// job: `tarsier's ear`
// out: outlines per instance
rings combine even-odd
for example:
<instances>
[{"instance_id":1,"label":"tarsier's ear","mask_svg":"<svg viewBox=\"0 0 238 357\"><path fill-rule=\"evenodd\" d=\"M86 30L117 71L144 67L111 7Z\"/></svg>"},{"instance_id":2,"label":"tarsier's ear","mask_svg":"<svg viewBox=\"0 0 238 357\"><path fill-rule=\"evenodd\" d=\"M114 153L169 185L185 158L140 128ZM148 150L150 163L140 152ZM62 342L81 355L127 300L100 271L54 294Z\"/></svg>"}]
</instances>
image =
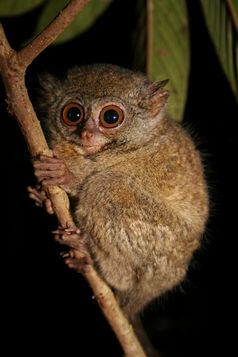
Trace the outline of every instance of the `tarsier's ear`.
<instances>
[{"instance_id":1,"label":"tarsier's ear","mask_svg":"<svg viewBox=\"0 0 238 357\"><path fill-rule=\"evenodd\" d=\"M152 117L157 115L165 105L167 101L169 94L168 90L164 89L165 85L167 84L169 80L168 79L160 81L156 81L150 84L144 89L141 104L142 106L147 108L150 112L152 116Z\"/></svg>"}]
</instances>

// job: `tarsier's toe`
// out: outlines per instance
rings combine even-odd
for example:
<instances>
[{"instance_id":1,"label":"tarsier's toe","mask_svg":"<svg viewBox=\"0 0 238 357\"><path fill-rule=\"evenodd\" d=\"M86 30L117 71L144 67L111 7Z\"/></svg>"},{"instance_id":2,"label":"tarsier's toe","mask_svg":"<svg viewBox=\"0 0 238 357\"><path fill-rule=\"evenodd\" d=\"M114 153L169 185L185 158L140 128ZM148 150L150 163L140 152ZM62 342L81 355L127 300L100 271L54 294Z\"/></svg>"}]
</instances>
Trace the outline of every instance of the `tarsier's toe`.
<instances>
[{"instance_id":1,"label":"tarsier's toe","mask_svg":"<svg viewBox=\"0 0 238 357\"><path fill-rule=\"evenodd\" d=\"M84 247L84 235L74 234L70 234L72 235L63 235L62 238L65 243L65 244L74 249L79 250L81 251Z\"/></svg>"},{"instance_id":2,"label":"tarsier's toe","mask_svg":"<svg viewBox=\"0 0 238 357\"><path fill-rule=\"evenodd\" d=\"M45 191L40 191L40 190L34 187L28 186L27 189L29 196L35 203L38 206L42 206L42 204L46 196L44 192Z\"/></svg>"},{"instance_id":3,"label":"tarsier's toe","mask_svg":"<svg viewBox=\"0 0 238 357\"><path fill-rule=\"evenodd\" d=\"M92 264L91 258L89 256L85 256L81 258L72 258L70 257L65 259L65 262L68 267L77 271L78 272L84 272L84 273L88 271L88 270Z\"/></svg>"},{"instance_id":4,"label":"tarsier's toe","mask_svg":"<svg viewBox=\"0 0 238 357\"><path fill-rule=\"evenodd\" d=\"M70 227L68 228L59 228L58 230L51 232L56 235L55 236L55 240L61 244L67 245L68 246L73 249L83 251L84 249L84 234L80 233L82 231L76 227Z\"/></svg>"}]
</instances>

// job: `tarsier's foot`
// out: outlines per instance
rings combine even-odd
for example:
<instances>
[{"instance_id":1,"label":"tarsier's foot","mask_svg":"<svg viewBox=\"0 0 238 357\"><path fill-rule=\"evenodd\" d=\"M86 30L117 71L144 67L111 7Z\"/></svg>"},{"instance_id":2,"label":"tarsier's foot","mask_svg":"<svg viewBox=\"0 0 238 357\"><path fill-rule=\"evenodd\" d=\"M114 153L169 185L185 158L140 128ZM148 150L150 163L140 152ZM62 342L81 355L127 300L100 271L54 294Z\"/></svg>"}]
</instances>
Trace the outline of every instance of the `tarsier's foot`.
<instances>
[{"instance_id":1,"label":"tarsier's foot","mask_svg":"<svg viewBox=\"0 0 238 357\"><path fill-rule=\"evenodd\" d=\"M55 234L55 240L61 244L66 245L71 248L82 253L82 257L76 257L74 252L70 251L66 253L62 253L61 255L64 259L68 267L74 269L79 272L86 272L90 265L92 265L92 261L85 247L85 236L75 225L70 227L66 228L59 227L58 230L52 232Z\"/></svg>"},{"instance_id":2,"label":"tarsier's foot","mask_svg":"<svg viewBox=\"0 0 238 357\"><path fill-rule=\"evenodd\" d=\"M33 187L28 186L27 189L29 193L29 197L34 201L36 206L41 207L45 207L47 213L51 214L55 213L54 212L51 201L50 200L47 196L44 190L43 191L40 185Z\"/></svg>"}]
</instances>

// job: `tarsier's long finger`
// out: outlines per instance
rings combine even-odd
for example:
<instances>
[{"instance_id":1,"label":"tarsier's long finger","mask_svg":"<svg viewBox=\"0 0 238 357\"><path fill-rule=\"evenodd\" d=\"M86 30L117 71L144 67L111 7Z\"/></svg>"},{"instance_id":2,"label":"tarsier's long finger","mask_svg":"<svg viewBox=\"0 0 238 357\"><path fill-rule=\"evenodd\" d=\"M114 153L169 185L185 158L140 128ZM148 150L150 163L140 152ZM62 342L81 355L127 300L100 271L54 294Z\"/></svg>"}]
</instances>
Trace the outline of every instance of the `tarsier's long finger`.
<instances>
[{"instance_id":1,"label":"tarsier's long finger","mask_svg":"<svg viewBox=\"0 0 238 357\"><path fill-rule=\"evenodd\" d=\"M44 200L44 203L46 210L48 214L54 214L54 212L51 200L47 198Z\"/></svg>"},{"instance_id":2,"label":"tarsier's long finger","mask_svg":"<svg viewBox=\"0 0 238 357\"><path fill-rule=\"evenodd\" d=\"M61 163L62 161L63 160L55 157L49 157L44 155L40 155L39 159L40 161L44 161L46 163L57 163L55 162Z\"/></svg>"},{"instance_id":3,"label":"tarsier's long finger","mask_svg":"<svg viewBox=\"0 0 238 357\"><path fill-rule=\"evenodd\" d=\"M47 163L39 161L35 161L33 164L33 166L35 169L46 170L63 170L65 166L66 165L62 162L59 162Z\"/></svg>"},{"instance_id":4,"label":"tarsier's long finger","mask_svg":"<svg viewBox=\"0 0 238 357\"><path fill-rule=\"evenodd\" d=\"M60 176L62 177L52 178L48 178L41 181L41 182L43 186L54 185L61 185L61 184L63 185L65 181L65 180L64 176Z\"/></svg>"},{"instance_id":5,"label":"tarsier's long finger","mask_svg":"<svg viewBox=\"0 0 238 357\"><path fill-rule=\"evenodd\" d=\"M29 197L34 201L37 206L41 206L42 204L42 199L41 199L32 193L28 195L30 196Z\"/></svg>"},{"instance_id":6,"label":"tarsier's long finger","mask_svg":"<svg viewBox=\"0 0 238 357\"><path fill-rule=\"evenodd\" d=\"M63 170L58 170L52 171L37 169L36 171L35 169L35 174L38 179L45 178L45 177L49 178L53 178L63 176L64 172Z\"/></svg>"},{"instance_id":7,"label":"tarsier's long finger","mask_svg":"<svg viewBox=\"0 0 238 357\"><path fill-rule=\"evenodd\" d=\"M29 187L27 189L29 193L29 197L34 200L37 206L40 206L44 200L46 196L45 195L42 190L42 192L40 192L36 189Z\"/></svg>"},{"instance_id":8,"label":"tarsier's long finger","mask_svg":"<svg viewBox=\"0 0 238 357\"><path fill-rule=\"evenodd\" d=\"M39 184L36 188L34 187L28 186L27 189L28 192L34 194L34 195L39 197L40 198L45 198L46 196L46 195L44 191L40 189L40 185Z\"/></svg>"}]
</instances>

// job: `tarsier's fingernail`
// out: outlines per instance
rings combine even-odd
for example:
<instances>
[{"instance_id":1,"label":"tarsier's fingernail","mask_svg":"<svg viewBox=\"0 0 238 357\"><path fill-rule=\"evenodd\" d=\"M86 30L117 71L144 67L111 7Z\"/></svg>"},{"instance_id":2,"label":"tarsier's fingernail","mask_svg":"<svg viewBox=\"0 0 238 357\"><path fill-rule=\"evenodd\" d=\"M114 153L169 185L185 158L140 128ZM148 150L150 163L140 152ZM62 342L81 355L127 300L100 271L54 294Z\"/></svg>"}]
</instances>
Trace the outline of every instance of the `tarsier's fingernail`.
<instances>
[{"instance_id":1,"label":"tarsier's fingernail","mask_svg":"<svg viewBox=\"0 0 238 357\"><path fill-rule=\"evenodd\" d=\"M66 252L62 252L61 254L60 252L60 256L63 258L67 258L71 255L70 254Z\"/></svg>"},{"instance_id":2,"label":"tarsier's fingernail","mask_svg":"<svg viewBox=\"0 0 238 357\"><path fill-rule=\"evenodd\" d=\"M65 228L65 230L64 228L65 232L72 232L72 228Z\"/></svg>"}]
</instances>

